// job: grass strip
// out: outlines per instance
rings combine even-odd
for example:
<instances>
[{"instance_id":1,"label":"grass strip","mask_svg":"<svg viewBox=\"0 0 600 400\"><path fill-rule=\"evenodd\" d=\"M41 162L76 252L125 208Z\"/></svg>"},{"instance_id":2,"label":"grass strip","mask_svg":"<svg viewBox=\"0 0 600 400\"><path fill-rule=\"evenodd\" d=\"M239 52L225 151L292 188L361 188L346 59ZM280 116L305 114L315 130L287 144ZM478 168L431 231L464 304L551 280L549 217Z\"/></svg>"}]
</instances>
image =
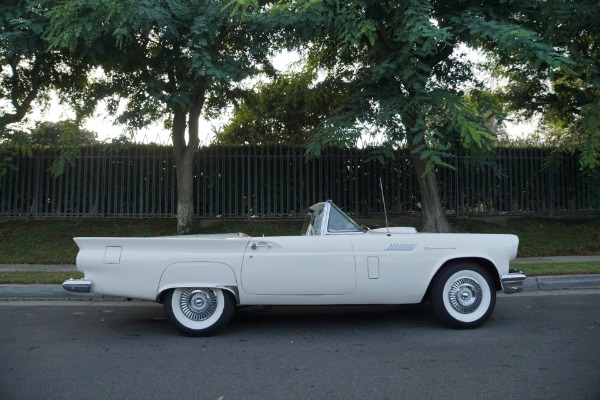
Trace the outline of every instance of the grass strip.
<instances>
[{"instance_id":1,"label":"grass strip","mask_svg":"<svg viewBox=\"0 0 600 400\"><path fill-rule=\"evenodd\" d=\"M68 272L30 271L12 271L10 272L0 272L0 284L61 284L66 280L70 278L78 279L83 277L82 272Z\"/></svg>"},{"instance_id":2,"label":"grass strip","mask_svg":"<svg viewBox=\"0 0 600 400\"><path fill-rule=\"evenodd\" d=\"M550 262L548 263L524 264L511 264L511 268L520 269L528 276L539 276L562 275L573 275L596 274L600 274L600 262L584 262L562 263L554 263Z\"/></svg>"}]
</instances>

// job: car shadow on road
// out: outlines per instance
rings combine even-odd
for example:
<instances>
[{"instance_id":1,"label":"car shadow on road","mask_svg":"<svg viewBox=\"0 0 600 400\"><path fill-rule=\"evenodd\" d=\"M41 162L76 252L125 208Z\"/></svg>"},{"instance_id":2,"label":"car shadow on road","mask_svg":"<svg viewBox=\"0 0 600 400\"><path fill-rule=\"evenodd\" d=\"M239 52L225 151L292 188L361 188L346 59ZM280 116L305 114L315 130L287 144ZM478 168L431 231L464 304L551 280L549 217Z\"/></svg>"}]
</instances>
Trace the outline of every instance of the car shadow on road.
<instances>
[{"instance_id":1,"label":"car shadow on road","mask_svg":"<svg viewBox=\"0 0 600 400\"><path fill-rule=\"evenodd\" d=\"M237 309L233 319L226 330L230 331L234 330L247 332L260 330L279 331L288 331L292 329L308 329L315 332L325 332L330 333L337 330L344 331L388 328L393 329L429 327L433 329L439 329L444 328L433 315L429 306L425 304L416 305L334 306L256 306L244 307Z\"/></svg>"}]
</instances>

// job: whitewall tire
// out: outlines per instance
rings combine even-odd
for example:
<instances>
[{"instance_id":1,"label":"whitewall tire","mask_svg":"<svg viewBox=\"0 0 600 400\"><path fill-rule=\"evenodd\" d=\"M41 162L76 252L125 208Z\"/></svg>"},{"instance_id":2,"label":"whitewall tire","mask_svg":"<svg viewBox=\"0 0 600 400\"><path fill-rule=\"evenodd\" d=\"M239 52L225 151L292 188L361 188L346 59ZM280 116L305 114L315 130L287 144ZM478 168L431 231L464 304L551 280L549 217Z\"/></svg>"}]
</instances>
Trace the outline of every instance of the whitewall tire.
<instances>
[{"instance_id":1,"label":"whitewall tire","mask_svg":"<svg viewBox=\"0 0 600 400\"><path fill-rule=\"evenodd\" d=\"M235 305L231 295L222 289L202 287L189 287L185 288L178 288L168 291L165 296L163 302L166 314L170 322L178 328L183 333L190 336L209 336L215 333L229 322L233 314Z\"/></svg>"},{"instance_id":2,"label":"whitewall tire","mask_svg":"<svg viewBox=\"0 0 600 400\"><path fill-rule=\"evenodd\" d=\"M496 296L495 286L488 272L479 264L472 262L456 262L444 268L438 275L433 283L430 299L434 313L449 327L457 329L466 329L478 327L487 320L495 308Z\"/></svg>"}]
</instances>

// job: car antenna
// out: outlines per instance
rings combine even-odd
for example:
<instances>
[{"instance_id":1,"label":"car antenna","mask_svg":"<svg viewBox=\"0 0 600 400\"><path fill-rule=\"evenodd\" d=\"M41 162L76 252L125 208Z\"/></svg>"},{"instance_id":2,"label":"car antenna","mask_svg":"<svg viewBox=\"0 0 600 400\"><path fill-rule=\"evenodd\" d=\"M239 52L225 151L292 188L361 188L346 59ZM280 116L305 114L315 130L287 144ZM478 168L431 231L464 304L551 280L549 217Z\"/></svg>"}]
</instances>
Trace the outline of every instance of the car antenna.
<instances>
[{"instance_id":1,"label":"car antenna","mask_svg":"<svg viewBox=\"0 0 600 400\"><path fill-rule=\"evenodd\" d=\"M387 213L384 195L383 185L382 184L382 180L380 176L379 180L382 198L382 201L384 210L385 220L387 232L387 236L391 236L391 234L389 230L389 227Z\"/></svg>"}]
</instances>

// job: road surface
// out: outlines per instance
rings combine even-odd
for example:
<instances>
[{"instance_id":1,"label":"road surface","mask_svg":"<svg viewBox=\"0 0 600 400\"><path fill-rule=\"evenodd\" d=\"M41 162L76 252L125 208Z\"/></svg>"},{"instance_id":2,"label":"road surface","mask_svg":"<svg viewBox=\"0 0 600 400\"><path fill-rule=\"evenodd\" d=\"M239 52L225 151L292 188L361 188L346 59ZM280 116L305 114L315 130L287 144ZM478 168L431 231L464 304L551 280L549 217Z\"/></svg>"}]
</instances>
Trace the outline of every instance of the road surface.
<instances>
[{"instance_id":1,"label":"road surface","mask_svg":"<svg viewBox=\"0 0 600 400\"><path fill-rule=\"evenodd\" d=\"M186 399L435 399L459 398L482 399L600 399L600 290L533 292L499 297L496 309L490 320L479 329L463 331L451 330L441 326L426 306L340 307L290 307L267 310L252 308L241 310L221 335L209 338L189 338L182 335L167 323L161 306L153 303L69 301L0 301L0 399Z\"/></svg>"}]
</instances>

